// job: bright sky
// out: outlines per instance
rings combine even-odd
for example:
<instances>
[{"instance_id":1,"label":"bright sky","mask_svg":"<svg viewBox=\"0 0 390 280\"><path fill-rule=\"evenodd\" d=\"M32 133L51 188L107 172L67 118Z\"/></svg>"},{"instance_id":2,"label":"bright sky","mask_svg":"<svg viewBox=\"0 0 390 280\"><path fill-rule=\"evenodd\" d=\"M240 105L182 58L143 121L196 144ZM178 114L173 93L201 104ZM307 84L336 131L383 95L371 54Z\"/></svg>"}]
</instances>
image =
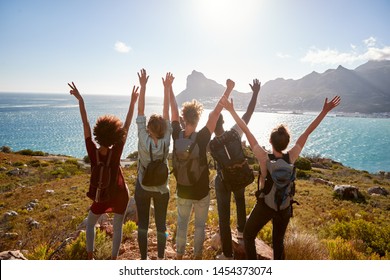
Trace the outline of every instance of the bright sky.
<instances>
[{"instance_id":1,"label":"bright sky","mask_svg":"<svg viewBox=\"0 0 390 280\"><path fill-rule=\"evenodd\" d=\"M130 94L133 84L138 84L137 72L144 67L150 76L146 94L163 95L161 78L169 70L175 75L174 90L176 94L185 89L187 76L194 70L202 72L209 78L223 85L228 77L236 81L236 90L250 92L248 84L255 77L263 83L280 77L298 79L314 71L321 73L330 68L335 68L340 64L351 70L371 59L390 59L390 0L384 0L210 0L65 0L0 0L0 92L33 92L64 93L69 92L67 82L74 81L83 94Z\"/></svg>"}]
</instances>

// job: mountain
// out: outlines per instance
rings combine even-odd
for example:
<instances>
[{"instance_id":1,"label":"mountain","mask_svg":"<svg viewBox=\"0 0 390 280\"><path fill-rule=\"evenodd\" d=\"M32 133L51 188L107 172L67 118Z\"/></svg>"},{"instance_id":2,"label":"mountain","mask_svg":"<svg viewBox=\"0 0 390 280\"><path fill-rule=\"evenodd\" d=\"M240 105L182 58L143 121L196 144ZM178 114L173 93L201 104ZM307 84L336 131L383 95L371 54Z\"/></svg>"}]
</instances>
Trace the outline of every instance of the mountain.
<instances>
[{"instance_id":1,"label":"mountain","mask_svg":"<svg viewBox=\"0 0 390 280\"><path fill-rule=\"evenodd\" d=\"M342 98L342 102L335 111L356 113L375 113L390 112L390 60L382 61L370 61L360 66L353 70L346 69L341 65L335 69L329 69L323 73L318 73L314 71L298 80L280 78L266 82L261 89L261 94L256 109L259 110L319 111L322 107L323 101L326 97L330 98L339 94ZM224 91L225 87L212 80L207 78L201 73L194 70L187 78L187 88L179 94L177 98L179 104L194 98L199 100L204 104L206 108L213 108L221 95ZM250 99L251 93L241 93L233 90L232 97L234 98L236 108L241 109L245 109Z\"/></svg>"}]
</instances>

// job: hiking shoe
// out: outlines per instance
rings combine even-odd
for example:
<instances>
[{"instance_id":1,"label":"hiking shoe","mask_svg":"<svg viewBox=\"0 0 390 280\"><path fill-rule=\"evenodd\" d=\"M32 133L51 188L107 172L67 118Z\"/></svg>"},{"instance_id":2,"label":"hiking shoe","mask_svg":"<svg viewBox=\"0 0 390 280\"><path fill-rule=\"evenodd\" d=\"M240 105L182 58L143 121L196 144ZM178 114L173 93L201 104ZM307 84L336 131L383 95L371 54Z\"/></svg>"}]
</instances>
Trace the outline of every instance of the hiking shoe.
<instances>
[{"instance_id":1,"label":"hiking shoe","mask_svg":"<svg viewBox=\"0 0 390 280\"><path fill-rule=\"evenodd\" d=\"M233 257L227 257L222 253L216 256L216 260L233 260Z\"/></svg>"},{"instance_id":2,"label":"hiking shoe","mask_svg":"<svg viewBox=\"0 0 390 280\"><path fill-rule=\"evenodd\" d=\"M243 232L237 231L237 238L239 239L243 239Z\"/></svg>"}]
</instances>

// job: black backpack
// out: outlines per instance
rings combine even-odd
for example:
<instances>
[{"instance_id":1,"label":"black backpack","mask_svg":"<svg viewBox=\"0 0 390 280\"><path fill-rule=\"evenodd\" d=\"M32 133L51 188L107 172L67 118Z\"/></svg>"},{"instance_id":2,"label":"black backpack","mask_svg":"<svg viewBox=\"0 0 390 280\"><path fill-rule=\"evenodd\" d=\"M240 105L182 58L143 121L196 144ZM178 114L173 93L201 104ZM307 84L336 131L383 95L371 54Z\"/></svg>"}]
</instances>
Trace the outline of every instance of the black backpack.
<instances>
[{"instance_id":1,"label":"black backpack","mask_svg":"<svg viewBox=\"0 0 390 280\"><path fill-rule=\"evenodd\" d=\"M93 167L91 171L90 184L89 189L87 193L87 196L96 202L105 202L109 200L114 196L117 189L116 182L114 177L114 173L117 174L117 172L113 172L112 167L110 166L112 154L112 150L110 148L107 155L106 162L100 161L99 154L98 150L96 150L96 156L97 164Z\"/></svg>"},{"instance_id":2,"label":"black backpack","mask_svg":"<svg viewBox=\"0 0 390 280\"><path fill-rule=\"evenodd\" d=\"M151 142L149 147L150 157L150 162L146 168L144 170L142 182L142 185L147 187L151 187L160 186L166 183L168 176L168 168L165 162L165 143L164 141L163 152L163 159L159 159L153 160L152 150L152 146Z\"/></svg>"},{"instance_id":3,"label":"black backpack","mask_svg":"<svg viewBox=\"0 0 390 280\"><path fill-rule=\"evenodd\" d=\"M230 190L235 191L244 188L253 182L254 180L253 170L250 168L242 148L241 138L235 130L232 130L224 133L229 133L223 139L215 137L210 143L211 156L216 160L221 169L220 172L221 178L226 186L230 188Z\"/></svg>"}]
</instances>

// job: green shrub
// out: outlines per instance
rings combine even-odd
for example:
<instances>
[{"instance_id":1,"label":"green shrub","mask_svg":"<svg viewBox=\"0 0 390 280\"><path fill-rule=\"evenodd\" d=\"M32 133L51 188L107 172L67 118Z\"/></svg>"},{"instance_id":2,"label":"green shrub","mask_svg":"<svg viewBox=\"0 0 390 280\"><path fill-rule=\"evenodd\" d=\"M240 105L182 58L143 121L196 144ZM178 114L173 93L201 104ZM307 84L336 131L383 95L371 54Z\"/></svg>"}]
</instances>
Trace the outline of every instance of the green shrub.
<instances>
[{"instance_id":1,"label":"green shrub","mask_svg":"<svg viewBox=\"0 0 390 280\"><path fill-rule=\"evenodd\" d=\"M311 170L311 163L308 159L301 157L299 157L295 162L294 164L298 169L303 170Z\"/></svg>"},{"instance_id":2,"label":"green shrub","mask_svg":"<svg viewBox=\"0 0 390 280\"><path fill-rule=\"evenodd\" d=\"M137 230L137 226L135 222L131 221L127 221L123 226L123 238L124 240L131 239L134 231Z\"/></svg>"},{"instance_id":3,"label":"green shrub","mask_svg":"<svg viewBox=\"0 0 390 280\"><path fill-rule=\"evenodd\" d=\"M77 159L67 159L65 162L65 164L74 165L78 167L79 167L79 164Z\"/></svg>"},{"instance_id":4,"label":"green shrub","mask_svg":"<svg viewBox=\"0 0 390 280\"><path fill-rule=\"evenodd\" d=\"M76 260L83 260L87 259L86 242L86 235L85 231L82 231L75 241L69 244L65 248L65 259ZM96 229L95 242L95 248L94 257L97 259L109 259L111 256L111 240L107 237L105 232L100 230L101 229Z\"/></svg>"},{"instance_id":5,"label":"green shrub","mask_svg":"<svg viewBox=\"0 0 390 280\"><path fill-rule=\"evenodd\" d=\"M27 259L32 260L47 260L53 251L50 247L49 249L49 245L45 244L39 244L38 246L34 247L34 248L31 253L28 253L26 257Z\"/></svg>"},{"instance_id":6,"label":"green shrub","mask_svg":"<svg viewBox=\"0 0 390 280\"><path fill-rule=\"evenodd\" d=\"M11 153L12 151L12 149L8 146L3 146L0 148L0 152L7 153Z\"/></svg>"},{"instance_id":7,"label":"green shrub","mask_svg":"<svg viewBox=\"0 0 390 280\"><path fill-rule=\"evenodd\" d=\"M137 160L138 158L138 151L135 151L131 153L126 157L132 160Z\"/></svg>"},{"instance_id":8,"label":"green shrub","mask_svg":"<svg viewBox=\"0 0 390 280\"><path fill-rule=\"evenodd\" d=\"M335 238L337 239L329 240L325 241L329 254L329 258L333 260L360 260L364 259L364 255L356 250L352 245L352 243L340 237Z\"/></svg>"},{"instance_id":9,"label":"green shrub","mask_svg":"<svg viewBox=\"0 0 390 280\"><path fill-rule=\"evenodd\" d=\"M17 151L16 153L18 154L30 156L42 156L47 155L44 152L40 151L34 151L30 149L25 149L23 150Z\"/></svg>"},{"instance_id":10,"label":"green shrub","mask_svg":"<svg viewBox=\"0 0 390 280\"><path fill-rule=\"evenodd\" d=\"M272 223L270 222L268 222L260 231L257 236L258 238L263 240L267 244L272 246Z\"/></svg>"},{"instance_id":11,"label":"green shrub","mask_svg":"<svg viewBox=\"0 0 390 280\"><path fill-rule=\"evenodd\" d=\"M84 163L89 164L90 164L90 159L88 155L86 155L86 157L85 155L83 159Z\"/></svg>"},{"instance_id":12,"label":"green shrub","mask_svg":"<svg viewBox=\"0 0 390 280\"><path fill-rule=\"evenodd\" d=\"M302 169L297 169L296 173L296 177L300 179L307 179L311 177L310 171L300 170Z\"/></svg>"},{"instance_id":13,"label":"green shrub","mask_svg":"<svg viewBox=\"0 0 390 280\"><path fill-rule=\"evenodd\" d=\"M335 238L339 237L345 240L361 240L368 248L368 252L373 252L378 254L381 256L385 256L386 252L390 252L390 225L384 226L377 225L369 221L366 221L362 219L355 219L357 220L345 221L337 221L325 228L328 238Z\"/></svg>"}]
</instances>

